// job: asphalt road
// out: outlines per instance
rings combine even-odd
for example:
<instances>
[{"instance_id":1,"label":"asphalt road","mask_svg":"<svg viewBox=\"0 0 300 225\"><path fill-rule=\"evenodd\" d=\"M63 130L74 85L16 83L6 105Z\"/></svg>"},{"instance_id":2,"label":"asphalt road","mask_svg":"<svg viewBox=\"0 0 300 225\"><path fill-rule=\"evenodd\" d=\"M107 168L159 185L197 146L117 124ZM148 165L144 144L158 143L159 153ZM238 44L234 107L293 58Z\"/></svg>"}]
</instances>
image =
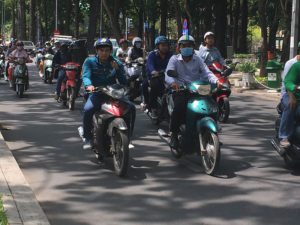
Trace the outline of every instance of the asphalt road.
<instances>
[{"instance_id":1,"label":"asphalt road","mask_svg":"<svg viewBox=\"0 0 300 225\"><path fill-rule=\"evenodd\" d=\"M269 142L274 132L273 126L276 114L274 101L258 99L254 96L241 94L232 96L232 115L228 124L223 125L223 132L220 136L223 143L220 171L216 178L204 174L197 156L191 156L178 160L173 159L168 148L157 135L157 127L153 126L143 113L138 113L131 154L130 167L127 177L122 179L114 175L113 166L110 159L103 168L97 164L91 152L82 150L82 144L76 129L81 123L81 111L82 103L78 102L75 111L70 112L54 101L53 94L55 85L44 84L38 76L35 67L31 65L31 88L22 99L19 99L3 80L0 81L0 120L8 130L2 132L50 222L54 225L103 225L180 224L194 225L199 224L229 225L260 224L298 224L300 217L300 190L299 171L290 171L285 168L283 161L273 149Z\"/></svg>"}]
</instances>

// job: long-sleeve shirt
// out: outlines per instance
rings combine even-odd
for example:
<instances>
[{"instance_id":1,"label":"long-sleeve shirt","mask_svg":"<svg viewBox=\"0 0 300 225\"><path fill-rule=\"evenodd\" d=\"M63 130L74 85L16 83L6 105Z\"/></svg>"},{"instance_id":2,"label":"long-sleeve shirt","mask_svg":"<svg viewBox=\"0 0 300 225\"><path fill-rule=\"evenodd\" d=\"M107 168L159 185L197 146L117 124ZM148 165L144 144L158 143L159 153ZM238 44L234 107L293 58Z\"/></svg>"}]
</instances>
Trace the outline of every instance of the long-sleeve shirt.
<instances>
[{"instance_id":1,"label":"long-sleeve shirt","mask_svg":"<svg viewBox=\"0 0 300 225\"><path fill-rule=\"evenodd\" d=\"M295 91L295 87L300 86L300 62L295 62L297 63L294 63L292 67L291 67L284 80L284 85L285 83L286 90L294 94L299 104L300 102L300 91L296 90Z\"/></svg>"},{"instance_id":2,"label":"long-sleeve shirt","mask_svg":"<svg viewBox=\"0 0 300 225\"><path fill-rule=\"evenodd\" d=\"M30 60L29 56L26 51L25 49L24 51L24 49L20 51L20 50L17 49L13 51L9 54L10 59L11 58L23 58L29 61Z\"/></svg>"},{"instance_id":3,"label":"long-sleeve shirt","mask_svg":"<svg viewBox=\"0 0 300 225\"><path fill-rule=\"evenodd\" d=\"M200 57L194 54L191 60L187 62L184 61L181 55L182 54L180 54L172 56L168 64L166 71L167 72L171 70L176 71L177 74L179 79L174 78L167 75L165 77L165 82L169 85L173 83L174 82L181 83L180 80L184 80L186 82L192 82L198 80L204 81L205 82L209 82L213 84L216 84L218 80L215 75L211 72Z\"/></svg>"},{"instance_id":4,"label":"long-sleeve shirt","mask_svg":"<svg viewBox=\"0 0 300 225\"><path fill-rule=\"evenodd\" d=\"M83 82L85 87L92 85L95 86L101 86L110 85L116 83L116 80L118 80L120 84L126 84L127 82L124 68L121 62L115 58L112 58L118 65L119 68L117 70L112 67L110 61L104 64L100 62L97 56L92 56L94 57L88 57L85 61L83 65Z\"/></svg>"},{"instance_id":5,"label":"long-sleeve shirt","mask_svg":"<svg viewBox=\"0 0 300 225\"><path fill-rule=\"evenodd\" d=\"M218 62L223 65L225 65L225 62L220 52L216 47L208 48L202 45L200 45L199 49L198 56L202 58L206 65L210 65L214 63L214 62Z\"/></svg>"},{"instance_id":6,"label":"long-sleeve shirt","mask_svg":"<svg viewBox=\"0 0 300 225\"><path fill-rule=\"evenodd\" d=\"M281 96L281 97L286 94L286 89L284 84L284 80L291 67L292 67L294 63L298 62L297 57L298 56L296 56L285 63L284 70L281 75L282 81Z\"/></svg>"},{"instance_id":7,"label":"long-sleeve shirt","mask_svg":"<svg viewBox=\"0 0 300 225\"><path fill-rule=\"evenodd\" d=\"M164 59L161 58L158 52L159 51L153 51L149 54L146 67L147 74L151 77L152 72L157 71L157 72L164 71L166 70L168 63L172 55L171 53L168 53Z\"/></svg>"}]
</instances>

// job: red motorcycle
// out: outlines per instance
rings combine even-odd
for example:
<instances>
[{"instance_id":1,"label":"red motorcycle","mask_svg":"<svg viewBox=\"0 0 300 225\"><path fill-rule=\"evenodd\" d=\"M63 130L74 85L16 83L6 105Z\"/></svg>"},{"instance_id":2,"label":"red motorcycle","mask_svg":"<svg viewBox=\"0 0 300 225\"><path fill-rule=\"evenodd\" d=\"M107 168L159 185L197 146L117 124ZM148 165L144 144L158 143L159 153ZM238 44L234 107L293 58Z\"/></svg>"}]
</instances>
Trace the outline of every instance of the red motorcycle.
<instances>
[{"instance_id":1,"label":"red motorcycle","mask_svg":"<svg viewBox=\"0 0 300 225\"><path fill-rule=\"evenodd\" d=\"M227 122L228 118L229 118L230 110L229 96L231 95L231 86L228 77L232 73L232 69L228 67L224 66L217 62L216 62L211 65L207 66L214 74L218 79L221 84L222 88L219 88L215 93L214 91L213 97L216 101L218 103L219 111L219 115L218 120L221 122Z\"/></svg>"},{"instance_id":2,"label":"red motorcycle","mask_svg":"<svg viewBox=\"0 0 300 225\"><path fill-rule=\"evenodd\" d=\"M80 65L77 63L72 62L68 62L65 64L60 66L60 69L62 69L65 71L66 77L62 83L61 88L61 92L59 101L63 103L64 106L68 106L69 109L72 110L74 109L76 96L76 84L77 82Z\"/></svg>"}]
</instances>

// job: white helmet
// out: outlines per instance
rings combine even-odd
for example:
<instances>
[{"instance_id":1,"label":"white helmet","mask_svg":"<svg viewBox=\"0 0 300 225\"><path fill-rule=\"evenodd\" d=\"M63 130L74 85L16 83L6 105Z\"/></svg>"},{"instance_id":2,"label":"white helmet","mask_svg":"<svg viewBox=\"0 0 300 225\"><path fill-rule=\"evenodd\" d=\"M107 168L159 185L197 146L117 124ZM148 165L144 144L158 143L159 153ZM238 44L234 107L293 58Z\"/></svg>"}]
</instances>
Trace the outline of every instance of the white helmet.
<instances>
[{"instance_id":1,"label":"white helmet","mask_svg":"<svg viewBox=\"0 0 300 225\"><path fill-rule=\"evenodd\" d=\"M138 37L135 37L132 41L132 45L135 46L135 43L138 42L142 42L142 39Z\"/></svg>"},{"instance_id":2,"label":"white helmet","mask_svg":"<svg viewBox=\"0 0 300 225\"><path fill-rule=\"evenodd\" d=\"M178 41L178 43L179 45L184 43L187 42L193 42L191 43L195 44L195 39L190 35L183 35L183 37L182 35Z\"/></svg>"},{"instance_id":3,"label":"white helmet","mask_svg":"<svg viewBox=\"0 0 300 225\"><path fill-rule=\"evenodd\" d=\"M213 32L209 31L207 32L206 32L204 36L204 40L209 36L215 36L215 34Z\"/></svg>"}]
</instances>

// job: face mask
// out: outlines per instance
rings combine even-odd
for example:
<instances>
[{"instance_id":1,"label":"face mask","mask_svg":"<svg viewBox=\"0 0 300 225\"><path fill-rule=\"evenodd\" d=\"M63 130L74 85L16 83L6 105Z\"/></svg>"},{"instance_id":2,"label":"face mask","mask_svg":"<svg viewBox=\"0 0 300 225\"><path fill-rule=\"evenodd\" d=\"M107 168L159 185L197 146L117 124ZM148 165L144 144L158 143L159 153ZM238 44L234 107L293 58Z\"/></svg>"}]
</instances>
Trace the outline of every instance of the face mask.
<instances>
[{"instance_id":1,"label":"face mask","mask_svg":"<svg viewBox=\"0 0 300 225\"><path fill-rule=\"evenodd\" d=\"M22 46L17 46L17 48L20 52L23 48Z\"/></svg>"},{"instance_id":2,"label":"face mask","mask_svg":"<svg viewBox=\"0 0 300 225\"><path fill-rule=\"evenodd\" d=\"M142 44L141 43L137 43L135 44L136 48L141 48L142 46Z\"/></svg>"},{"instance_id":3,"label":"face mask","mask_svg":"<svg viewBox=\"0 0 300 225\"><path fill-rule=\"evenodd\" d=\"M182 48L181 51L181 55L185 57L188 57L193 55L193 53L194 49L190 47L184 47L186 48Z\"/></svg>"}]
</instances>

